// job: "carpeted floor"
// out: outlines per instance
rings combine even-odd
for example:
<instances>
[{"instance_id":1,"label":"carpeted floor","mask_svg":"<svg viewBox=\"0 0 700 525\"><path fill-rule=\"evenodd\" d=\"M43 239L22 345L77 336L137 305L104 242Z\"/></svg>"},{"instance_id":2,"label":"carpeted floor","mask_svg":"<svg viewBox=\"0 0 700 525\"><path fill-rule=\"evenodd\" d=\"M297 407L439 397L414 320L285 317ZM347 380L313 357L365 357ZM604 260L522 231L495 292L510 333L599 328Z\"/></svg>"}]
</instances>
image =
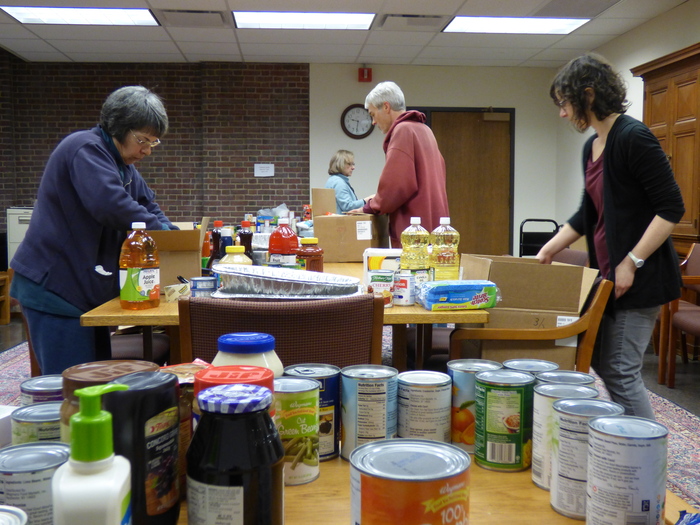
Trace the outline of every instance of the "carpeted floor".
<instances>
[{"instance_id":1,"label":"carpeted floor","mask_svg":"<svg viewBox=\"0 0 700 525\"><path fill-rule=\"evenodd\" d=\"M700 510L700 478L697 465L700 464L700 419L683 408L649 391L650 398L658 421L669 429L668 453L668 471L667 486L669 490ZM19 384L29 378L30 374L27 343L22 343L0 354L0 405L19 405ZM391 331L386 329L384 336L384 346L383 357L388 361L391 355ZM609 398L608 394L599 379L597 383L602 398Z\"/></svg>"}]
</instances>

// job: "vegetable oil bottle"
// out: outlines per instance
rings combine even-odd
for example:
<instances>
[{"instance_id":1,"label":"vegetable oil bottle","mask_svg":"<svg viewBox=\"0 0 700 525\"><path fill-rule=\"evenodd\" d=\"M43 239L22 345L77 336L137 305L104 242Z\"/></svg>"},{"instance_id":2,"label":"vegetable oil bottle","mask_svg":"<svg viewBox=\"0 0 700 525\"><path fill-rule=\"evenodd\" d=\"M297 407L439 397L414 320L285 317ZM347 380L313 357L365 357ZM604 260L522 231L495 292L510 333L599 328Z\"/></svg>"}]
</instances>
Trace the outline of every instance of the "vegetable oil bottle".
<instances>
[{"instance_id":1,"label":"vegetable oil bottle","mask_svg":"<svg viewBox=\"0 0 700 525\"><path fill-rule=\"evenodd\" d=\"M122 309L137 310L159 307L160 299L160 281L159 258L156 243L145 231L146 226L144 222L132 222L132 231L124 242L122 246L119 264L120 270L119 278L120 284L120 300Z\"/></svg>"},{"instance_id":2,"label":"vegetable oil bottle","mask_svg":"<svg viewBox=\"0 0 700 525\"><path fill-rule=\"evenodd\" d=\"M400 259L400 270L410 270L415 275L416 287L421 283L429 280L429 254L428 250L429 240L429 232L421 226L421 217L411 217L409 226L401 233L402 253Z\"/></svg>"},{"instance_id":3,"label":"vegetable oil bottle","mask_svg":"<svg viewBox=\"0 0 700 525\"><path fill-rule=\"evenodd\" d=\"M459 232L451 226L449 217L441 217L439 226L432 231L430 235L430 242L432 246L432 251L430 257L430 266L431 280L459 280L460 263L458 246L460 238Z\"/></svg>"}]
</instances>

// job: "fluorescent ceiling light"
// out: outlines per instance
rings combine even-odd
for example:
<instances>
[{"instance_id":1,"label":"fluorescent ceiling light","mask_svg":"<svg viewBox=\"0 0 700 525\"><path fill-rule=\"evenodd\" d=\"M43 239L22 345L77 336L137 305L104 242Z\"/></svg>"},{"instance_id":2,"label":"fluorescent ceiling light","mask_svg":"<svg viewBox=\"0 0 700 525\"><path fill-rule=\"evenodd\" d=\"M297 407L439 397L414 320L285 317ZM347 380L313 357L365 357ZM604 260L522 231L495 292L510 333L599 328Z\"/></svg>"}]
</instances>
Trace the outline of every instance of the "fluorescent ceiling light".
<instances>
[{"instance_id":1,"label":"fluorescent ceiling light","mask_svg":"<svg viewBox=\"0 0 700 525\"><path fill-rule=\"evenodd\" d=\"M22 7L0 6L2 10L23 24L50 24L73 25L109 25L132 26L158 26L157 22L148 9L89 8L33 7Z\"/></svg>"},{"instance_id":2,"label":"fluorescent ceiling light","mask_svg":"<svg viewBox=\"0 0 700 525\"><path fill-rule=\"evenodd\" d=\"M319 29L342 30L368 30L375 16L373 13L316 13L294 12L246 12L232 11L237 28L272 29Z\"/></svg>"},{"instance_id":3,"label":"fluorescent ceiling light","mask_svg":"<svg viewBox=\"0 0 700 525\"><path fill-rule=\"evenodd\" d=\"M591 19L573 19L539 18L535 17L527 18L492 17L475 17L457 16L452 21L442 32L483 33L510 34L569 34Z\"/></svg>"}]
</instances>

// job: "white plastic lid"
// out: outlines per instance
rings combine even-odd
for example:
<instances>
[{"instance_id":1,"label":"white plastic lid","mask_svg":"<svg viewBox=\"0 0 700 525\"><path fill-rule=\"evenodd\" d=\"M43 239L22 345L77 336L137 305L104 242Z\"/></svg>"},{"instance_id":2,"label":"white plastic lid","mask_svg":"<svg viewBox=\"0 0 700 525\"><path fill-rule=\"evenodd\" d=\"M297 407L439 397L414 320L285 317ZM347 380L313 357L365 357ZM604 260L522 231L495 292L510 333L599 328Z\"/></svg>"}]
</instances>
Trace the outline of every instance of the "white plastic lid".
<instances>
[{"instance_id":1,"label":"white plastic lid","mask_svg":"<svg viewBox=\"0 0 700 525\"><path fill-rule=\"evenodd\" d=\"M410 224L413 225L420 225L421 223L421 217L411 217L410 220Z\"/></svg>"},{"instance_id":2,"label":"white plastic lid","mask_svg":"<svg viewBox=\"0 0 700 525\"><path fill-rule=\"evenodd\" d=\"M231 227L223 227L221 230L222 237L223 236L232 236L232 231L233 231Z\"/></svg>"},{"instance_id":3,"label":"white plastic lid","mask_svg":"<svg viewBox=\"0 0 700 525\"><path fill-rule=\"evenodd\" d=\"M450 217L441 217L440 220L440 224L443 225L450 225Z\"/></svg>"},{"instance_id":4,"label":"white plastic lid","mask_svg":"<svg viewBox=\"0 0 700 525\"><path fill-rule=\"evenodd\" d=\"M279 217L278 222L278 224L289 224L289 218L285 217Z\"/></svg>"},{"instance_id":5,"label":"white plastic lid","mask_svg":"<svg viewBox=\"0 0 700 525\"><path fill-rule=\"evenodd\" d=\"M144 222L132 222L131 226L132 228L132 230L142 230L146 228L146 223Z\"/></svg>"}]
</instances>

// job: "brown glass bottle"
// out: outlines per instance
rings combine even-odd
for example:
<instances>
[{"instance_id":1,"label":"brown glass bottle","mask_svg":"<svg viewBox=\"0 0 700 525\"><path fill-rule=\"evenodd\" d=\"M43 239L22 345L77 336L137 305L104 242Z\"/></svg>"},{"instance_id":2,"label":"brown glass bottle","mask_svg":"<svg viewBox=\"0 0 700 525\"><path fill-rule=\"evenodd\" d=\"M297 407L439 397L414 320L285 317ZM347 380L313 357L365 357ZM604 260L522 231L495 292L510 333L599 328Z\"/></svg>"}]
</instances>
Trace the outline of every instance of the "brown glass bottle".
<instances>
[{"instance_id":1,"label":"brown glass bottle","mask_svg":"<svg viewBox=\"0 0 700 525\"><path fill-rule=\"evenodd\" d=\"M272 397L271 391L263 386L240 384L227 384L206 389L198 394L197 402L202 414L187 454L188 494L188 523L199 525L214 525L216 514L242 514L244 525L283 525L284 521L284 451L277 429L268 412ZM215 509L208 509L205 502L213 497L221 504Z\"/></svg>"}]
</instances>

